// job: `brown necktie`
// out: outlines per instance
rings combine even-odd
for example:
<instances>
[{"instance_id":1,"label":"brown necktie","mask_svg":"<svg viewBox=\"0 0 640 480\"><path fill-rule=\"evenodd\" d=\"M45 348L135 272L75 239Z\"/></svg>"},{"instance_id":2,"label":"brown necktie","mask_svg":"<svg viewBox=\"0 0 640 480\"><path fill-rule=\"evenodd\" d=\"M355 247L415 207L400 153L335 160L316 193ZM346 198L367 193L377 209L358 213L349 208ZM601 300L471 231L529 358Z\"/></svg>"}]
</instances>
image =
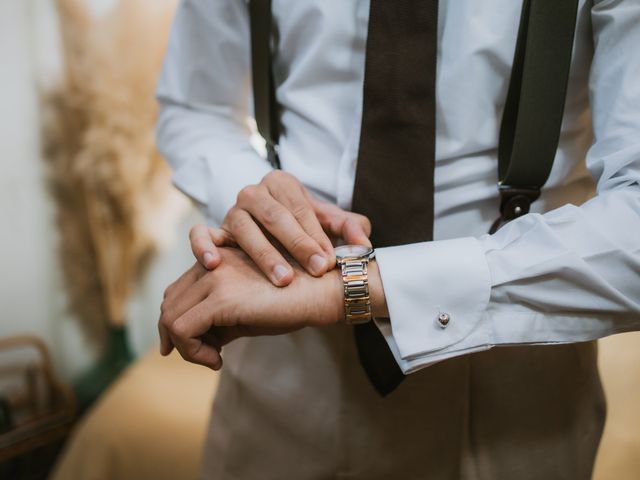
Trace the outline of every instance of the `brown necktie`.
<instances>
[{"instance_id":1,"label":"brown necktie","mask_svg":"<svg viewBox=\"0 0 640 480\"><path fill-rule=\"evenodd\" d=\"M369 217L372 223L372 241L375 248L432 240L433 230L433 183L435 148L435 82L437 42L437 0L371 0L365 66L362 127L352 209ZM372 322L355 327L355 337L361 363L376 390L383 396L394 390L404 378L381 333Z\"/></svg>"}]
</instances>

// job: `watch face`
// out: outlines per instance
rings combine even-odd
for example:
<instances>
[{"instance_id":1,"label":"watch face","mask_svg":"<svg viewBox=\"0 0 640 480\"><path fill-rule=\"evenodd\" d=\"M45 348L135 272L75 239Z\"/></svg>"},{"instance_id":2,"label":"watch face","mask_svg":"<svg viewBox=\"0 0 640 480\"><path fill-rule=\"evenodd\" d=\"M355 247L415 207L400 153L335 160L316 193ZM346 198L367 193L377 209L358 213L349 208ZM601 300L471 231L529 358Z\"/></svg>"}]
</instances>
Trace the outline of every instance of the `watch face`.
<instances>
[{"instance_id":1,"label":"watch face","mask_svg":"<svg viewBox=\"0 0 640 480\"><path fill-rule=\"evenodd\" d=\"M354 258L369 257L373 253L373 249L369 247L365 246L357 245L343 245L335 248L335 252L337 259Z\"/></svg>"}]
</instances>

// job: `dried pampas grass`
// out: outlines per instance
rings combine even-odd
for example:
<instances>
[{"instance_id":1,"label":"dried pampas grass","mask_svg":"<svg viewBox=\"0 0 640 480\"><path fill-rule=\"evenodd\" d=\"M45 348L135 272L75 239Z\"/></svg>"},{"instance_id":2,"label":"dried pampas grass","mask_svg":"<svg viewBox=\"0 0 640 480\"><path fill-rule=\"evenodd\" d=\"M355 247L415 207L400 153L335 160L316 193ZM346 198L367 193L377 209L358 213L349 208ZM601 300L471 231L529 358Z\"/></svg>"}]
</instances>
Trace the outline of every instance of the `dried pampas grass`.
<instances>
[{"instance_id":1,"label":"dried pampas grass","mask_svg":"<svg viewBox=\"0 0 640 480\"><path fill-rule=\"evenodd\" d=\"M119 0L109 13L99 19L92 18L83 0L57 0L63 55L63 73L60 85L45 96L45 155L50 186L57 205L57 221L60 232L60 251L71 311L81 320L91 338L100 337L106 326L122 326L125 321L126 302L136 281L140 277L160 242L166 238L184 205L183 200L170 185L170 172L154 146L154 128L157 112L154 91L175 6L175 0Z\"/></svg>"}]
</instances>

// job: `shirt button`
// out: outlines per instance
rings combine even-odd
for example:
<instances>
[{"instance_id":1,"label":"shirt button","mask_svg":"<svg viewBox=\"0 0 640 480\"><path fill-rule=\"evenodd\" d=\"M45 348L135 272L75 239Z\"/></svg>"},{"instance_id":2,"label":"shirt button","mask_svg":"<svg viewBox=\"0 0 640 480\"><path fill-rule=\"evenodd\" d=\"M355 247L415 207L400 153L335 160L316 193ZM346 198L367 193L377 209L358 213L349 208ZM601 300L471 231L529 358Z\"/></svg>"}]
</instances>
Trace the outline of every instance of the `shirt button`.
<instances>
[{"instance_id":1,"label":"shirt button","mask_svg":"<svg viewBox=\"0 0 640 480\"><path fill-rule=\"evenodd\" d=\"M440 313L437 319L438 323L441 328L446 328L448 325L451 319L449 314L447 313Z\"/></svg>"}]
</instances>

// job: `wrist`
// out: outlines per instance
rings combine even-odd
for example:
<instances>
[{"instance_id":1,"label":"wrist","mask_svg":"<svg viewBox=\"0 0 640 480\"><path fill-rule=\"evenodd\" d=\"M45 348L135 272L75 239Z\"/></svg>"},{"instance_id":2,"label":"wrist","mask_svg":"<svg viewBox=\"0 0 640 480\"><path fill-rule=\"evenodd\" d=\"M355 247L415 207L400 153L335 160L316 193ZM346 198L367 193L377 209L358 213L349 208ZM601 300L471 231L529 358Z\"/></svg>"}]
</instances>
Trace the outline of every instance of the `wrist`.
<instances>
[{"instance_id":1,"label":"wrist","mask_svg":"<svg viewBox=\"0 0 640 480\"><path fill-rule=\"evenodd\" d=\"M339 269L335 268L329 272L322 278L327 278L329 285L329 301L328 303L331 307L330 323L344 323L345 319L344 294L344 285L341 273Z\"/></svg>"},{"instance_id":2,"label":"wrist","mask_svg":"<svg viewBox=\"0 0 640 480\"><path fill-rule=\"evenodd\" d=\"M330 270L321 277L312 277L309 275L303 275L311 281L306 285L312 295L310 298L312 307L308 313L308 320L305 326L316 327L320 327L344 322L344 299L342 277L338 269Z\"/></svg>"}]
</instances>

